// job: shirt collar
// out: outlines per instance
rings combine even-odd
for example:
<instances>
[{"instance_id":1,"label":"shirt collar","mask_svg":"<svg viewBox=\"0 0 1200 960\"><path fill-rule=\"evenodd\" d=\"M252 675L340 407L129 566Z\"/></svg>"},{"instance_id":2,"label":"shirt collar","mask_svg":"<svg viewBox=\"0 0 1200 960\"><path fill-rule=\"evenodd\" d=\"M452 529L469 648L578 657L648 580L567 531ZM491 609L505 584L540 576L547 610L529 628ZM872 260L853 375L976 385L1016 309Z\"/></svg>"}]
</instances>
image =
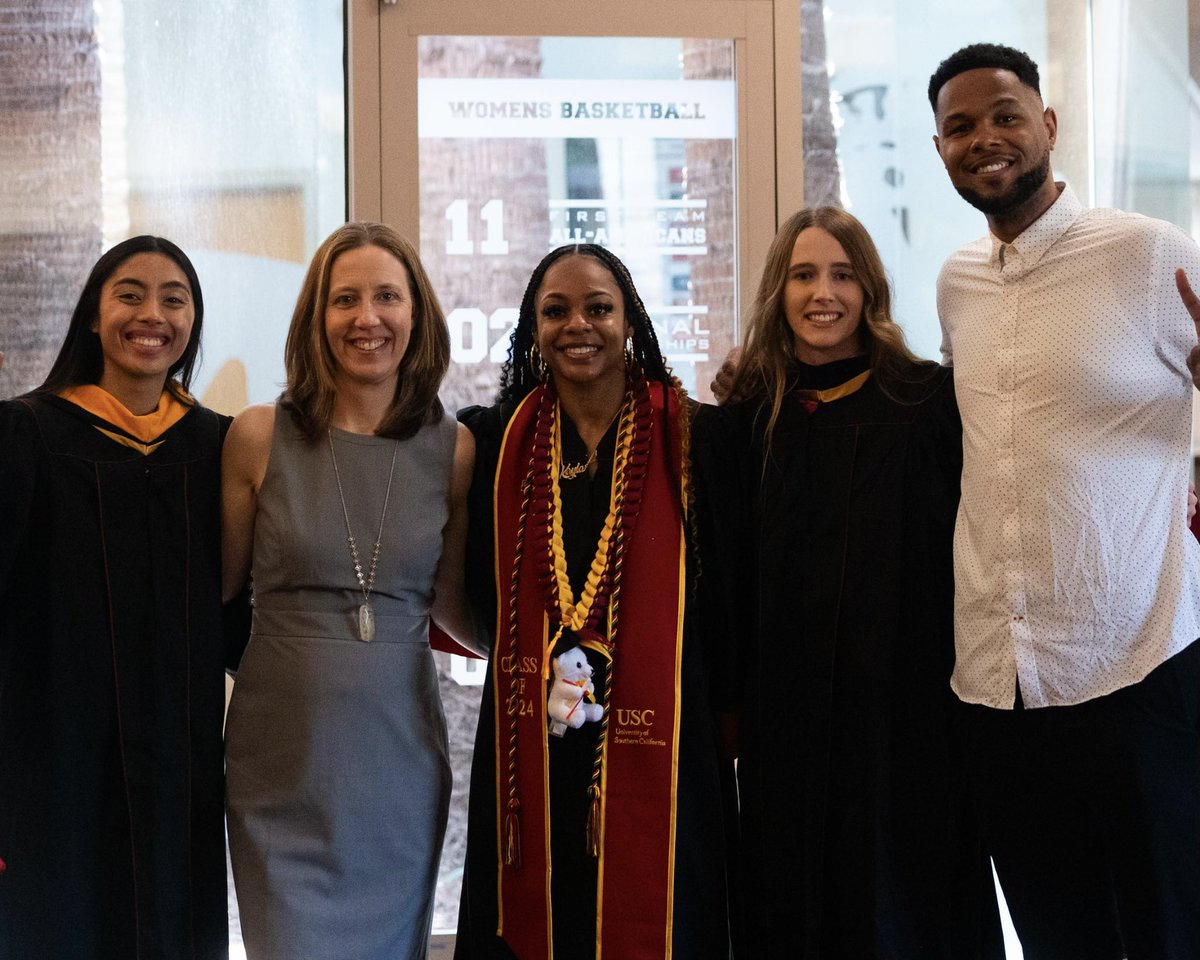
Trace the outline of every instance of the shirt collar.
<instances>
[{"instance_id":1,"label":"shirt collar","mask_svg":"<svg viewBox=\"0 0 1200 960\"><path fill-rule=\"evenodd\" d=\"M1085 210L1069 185L1064 184L1058 199L1035 221L1011 243L1004 242L993 234L989 234L992 245L990 263L998 267L1002 265L1001 252L1004 248L1015 248L1027 268L1037 263L1046 252L1070 227Z\"/></svg>"}]
</instances>

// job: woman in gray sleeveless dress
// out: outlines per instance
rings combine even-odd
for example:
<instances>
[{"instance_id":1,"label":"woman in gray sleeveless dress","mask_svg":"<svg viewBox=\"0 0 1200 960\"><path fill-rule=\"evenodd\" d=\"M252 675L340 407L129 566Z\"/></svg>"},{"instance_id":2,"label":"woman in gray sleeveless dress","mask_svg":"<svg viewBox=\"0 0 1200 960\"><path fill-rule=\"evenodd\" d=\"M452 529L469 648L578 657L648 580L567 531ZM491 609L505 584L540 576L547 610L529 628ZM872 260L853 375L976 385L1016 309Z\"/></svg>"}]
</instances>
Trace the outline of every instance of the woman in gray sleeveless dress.
<instances>
[{"instance_id":1,"label":"woman in gray sleeveless dress","mask_svg":"<svg viewBox=\"0 0 1200 960\"><path fill-rule=\"evenodd\" d=\"M440 308L414 250L388 227L351 223L335 232L316 253L297 305L287 343L288 387L279 403L249 408L234 421L224 457L225 590L236 593L252 568L255 601L253 635L239 668L226 733L229 836L245 946L250 960L404 960L426 956L437 868L451 791L445 727L428 637L430 613L456 638L470 640L462 588L464 501L473 453L470 435L443 412L436 393L448 361L448 337Z\"/></svg>"}]
</instances>

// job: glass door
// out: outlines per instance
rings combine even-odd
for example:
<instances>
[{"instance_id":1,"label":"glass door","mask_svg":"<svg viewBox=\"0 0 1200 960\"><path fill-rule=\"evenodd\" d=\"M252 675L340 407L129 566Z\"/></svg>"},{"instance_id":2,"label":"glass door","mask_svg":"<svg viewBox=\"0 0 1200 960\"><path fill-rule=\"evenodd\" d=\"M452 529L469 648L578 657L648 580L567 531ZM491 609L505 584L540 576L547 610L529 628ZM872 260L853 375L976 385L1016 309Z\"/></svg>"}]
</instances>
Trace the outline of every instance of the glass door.
<instances>
[{"instance_id":1,"label":"glass door","mask_svg":"<svg viewBox=\"0 0 1200 960\"><path fill-rule=\"evenodd\" d=\"M420 231L422 255L447 305L454 363L443 392L453 404L485 399L494 392L528 274L547 249L575 241L610 247L628 264L669 360L691 394L711 377L711 361L724 355L736 335L736 229L735 160L737 112L733 41L667 38L423 36L419 38L418 127L420 154Z\"/></svg>"},{"instance_id":2,"label":"glass door","mask_svg":"<svg viewBox=\"0 0 1200 960\"><path fill-rule=\"evenodd\" d=\"M525 3L491 11L474 4L415 2L371 11L379 46L351 68L356 96L378 76L378 130L369 115L354 121L355 140L365 147L352 156L351 207L355 216L378 216L414 238L449 317L454 362L442 394L451 407L492 399L524 287L532 268L547 251L565 242L594 242L612 248L628 265L675 371L691 394L708 400L708 384L728 349L739 340L739 312L747 304L778 215L800 206L798 55L793 83L783 82L784 124L777 121L776 6L767 0L727 0L699 3L675 1L648 10L634 3ZM798 171L786 184L776 184L777 142L796 146L782 168ZM786 35L798 50L798 31Z\"/></svg>"},{"instance_id":3,"label":"glass door","mask_svg":"<svg viewBox=\"0 0 1200 960\"><path fill-rule=\"evenodd\" d=\"M567 242L599 243L614 250L628 265L675 372L693 396L709 400L708 384L728 349L739 340L739 313L749 301L778 219L802 205L798 4L773 0L668 0L652 5L627 2L558 0L489 5L459 0L406 0L396 5L363 0L348 5L351 96L350 187L352 216L388 221L416 242L448 317L454 361L441 395L449 408L493 401L519 307L531 270L547 251ZM479 664L438 655L456 786L434 918L435 932L455 930L465 835L465 800L483 670Z\"/></svg>"}]
</instances>

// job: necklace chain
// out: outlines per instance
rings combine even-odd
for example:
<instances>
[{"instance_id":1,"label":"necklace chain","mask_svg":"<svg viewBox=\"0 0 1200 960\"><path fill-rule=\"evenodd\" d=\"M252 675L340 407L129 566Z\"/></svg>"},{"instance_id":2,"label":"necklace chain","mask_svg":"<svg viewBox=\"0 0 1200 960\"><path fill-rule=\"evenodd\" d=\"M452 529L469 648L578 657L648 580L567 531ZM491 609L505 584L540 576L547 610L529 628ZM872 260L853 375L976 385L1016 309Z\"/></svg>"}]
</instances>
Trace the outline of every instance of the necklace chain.
<instances>
[{"instance_id":1,"label":"necklace chain","mask_svg":"<svg viewBox=\"0 0 1200 960\"><path fill-rule=\"evenodd\" d=\"M547 558L551 579L550 591L559 617L559 629L546 648L553 646L564 628L577 632L594 623L599 610L595 602L611 585L610 554L622 536L627 465L636 435L634 392L630 386L613 420L621 419L615 446L610 508L597 542L596 551L580 596L576 599L568 578L563 532L560 487L561 469L555 469L556 464L561 464L562 405L556 399L550 413L549 501L547 505Z\"/></svg>"},{"instance_id":2,"label":"necklace chain","mask_svg":"<svg viewBox=\"0 0 1200 960\"><path fill-rule=\"evenodd\" d=\"M596 462L599 446L607 432L625 407L624 399L602 434L601 438L593 448L588 457L583 462L568 462L562 459L561 450L559 452L559 461L560 465L559 478L565 481L573 480L588 470L591 465Z\"/></svg>"},{"instance_id":3,"label":"necklace chain","mask_svg":"<svg viewBox=\"0 0 1200 960\"><path fill-rule=\"evenodd\" d=\"M584 472L596 461L599 443L584 462L562 462L560 473L560 478L565 481L573 480Z\"/></svg>"},{"instance_id":4,"label":"necklace chain","mask_svg":"<svg viewBox=\"0 0 1200 960\"><path fill-rule=\"evenodd\" d=\"M368 603L374 587L377 565L381 549L382 533L394 475L394 470L398 449L398 441L393 441L393 451L384 501L367 576L364 578L355 538L352 533L337 460L334 448L331 429L327 436L347 533L347 537L357 581L362 592L364 605Z\"/></svg>"}]
</instances>

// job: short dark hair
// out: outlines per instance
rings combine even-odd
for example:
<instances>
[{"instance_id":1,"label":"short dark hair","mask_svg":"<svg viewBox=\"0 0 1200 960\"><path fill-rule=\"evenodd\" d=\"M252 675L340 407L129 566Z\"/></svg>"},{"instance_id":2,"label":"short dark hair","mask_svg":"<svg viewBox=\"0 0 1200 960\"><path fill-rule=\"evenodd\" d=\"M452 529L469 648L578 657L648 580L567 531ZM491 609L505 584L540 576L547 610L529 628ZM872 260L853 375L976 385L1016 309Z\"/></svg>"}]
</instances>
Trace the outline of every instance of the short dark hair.
<instances>
[{"instance_id":1,"label":"short dark hair","mask_svg":"<svg viewBox=\"0 0 1200 960\"><path fill-rule=\"evenodd\" d=\"M124 262L138 254L155 253L166 256L178 266L190 286L194 315L190 336L183 353L168 371L166 387L181 400L186 400L179 390L187 391L198 362L204 311L202 292L197 274L189 258L179 247L165 238L148 235L140 235L118 243L100 257L89 274L70 320L62 347L44 382L32 392L39 395L56 394L72 386L99 383L104 369L104 358L100 341L93 328L97 322L102 288Z\"/></svg>"},{"instance_id":2,"label":"short dark hair","mask_svg":"<svg viewBox=\"0 0 1200 960\"><path fill-rule=\"evenodd\" d=\"M977 43L963 47L942 61L929 79L928 94L931 107L936 115L938 94L947 82L962 73L976 69L1002 69L1014 73L1020 82L1041 95L1038 65L1025 52L1004 45L988 43Z\"/></svg>"}]
</instances>

